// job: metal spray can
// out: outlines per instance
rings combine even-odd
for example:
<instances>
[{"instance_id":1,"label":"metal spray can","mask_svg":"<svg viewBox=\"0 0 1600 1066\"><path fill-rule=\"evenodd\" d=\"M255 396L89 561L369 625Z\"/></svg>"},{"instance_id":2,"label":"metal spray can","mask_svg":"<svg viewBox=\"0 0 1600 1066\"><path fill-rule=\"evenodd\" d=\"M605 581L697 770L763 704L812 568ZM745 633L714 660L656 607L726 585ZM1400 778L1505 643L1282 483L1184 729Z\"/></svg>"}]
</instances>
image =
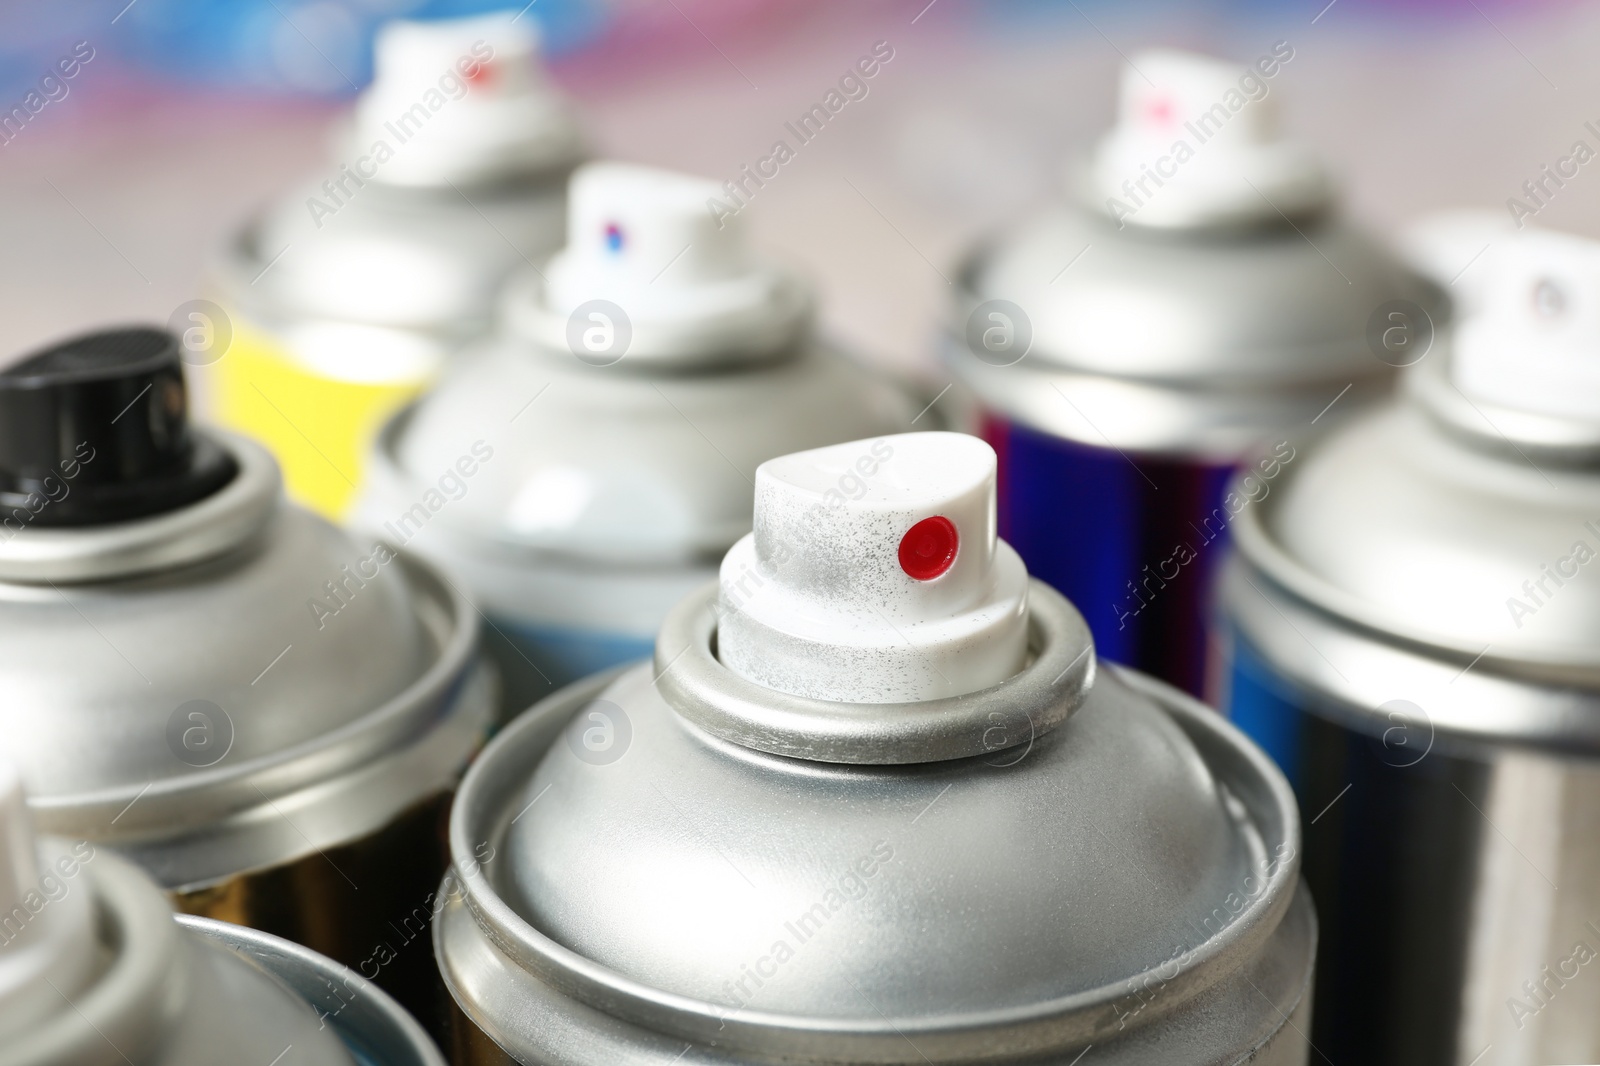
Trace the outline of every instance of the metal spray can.
<instances>
[{"instance_id":1,"label":"metal spray can","mask_svg":"<svg viewBox=\"0 0 1600 1066\"><path fill-rule=\"evenodd\" d=\"M409 545L461 577L489 620L487 637L504 677L505 711L512 715L566 683L613 664L648 656L661 621L680 598L714 577L720 556L749 529L753 471L761 461L791 451L936 421L901 389L814 337L811 292L795 275L759 258L746 244L741 219L715 217L706 206L721 194L711 181L635 166L607 163L586 165L572 179L567 247L550 262L517 278L508 289L500 335L462 355L437 387L388 423L369 464L371 486L357 507L354 521L394 543Z\"/></svg>"},{"instance_id":2,"label":"metal spray can","mask_svg":"<svg viewBox=\"0 0 1600 1066\"><path fill-rule=\"evenodd\" d=\"M190 361L208 365L203 396L222 422L267 444L281 463L290 497L331 517L341 516L360 483L366 452L383 421L436 377L450 351L490 328L494 295L512 268L543 261L561 240L566 177L583 152L574 117L540 72L532 20L508 11L468 19L388 23L376 37L375 79L339 131L330 167L244 229L230 248L217 280L218 296L231 318L232 340L224 349L202 320L203 346Z\"/></svg>"},{"instance_id":3,"label":"metal spray can","mask_svg":"<svg viewBox=\"0 0 1600 1066\"><path fill-rule=\"evenodd\" d=\"M1068 595L1088 620L1099 651L1203 697L1214 697L1219 664L1212 641L1215 576L1239 501L1228 497L1227 485L1243 455L1264 440L1288 454L1300 432L1339 417L1387 390L1395 363L1418 345L1438 314L1432 290L1334 210L1331 184L1319 160L1277 131L1278 84L1293 68L1294 48L1282 41L1252 63L1240 66L1164 50L1138 54L1123 75L1118 123L1101 143L1083 179L1082 203L1054 207L972 254L960 274L961 295L943 348L950 369L980 400L980 431L1001 456L1000 529L1037 576ZM1369 322L1391 310L1404 316L1395 353L1369 345Z\"/></svg>"},{"instance_id":4,"label":"metal spray can","mask_svg":"<svg viewBox=\"0 0 1600 1066\"><path fill-rule=\"evenodd\" d=\"M33 355L0 373L0 736L0 749L18 764L42 831L113 847L145 868L184 911L247 924L306 944L374 979L422 1016L438 1000L426 936L432 893L445 866L443 818L461 769L486 732L495 695L492 672L479 655L476 613L427 564L389 546L358 542L313 514L284 502L276 466L263 448L241 437L190 428L177 338L162 330L131 328L81 335Z\"/></svg>"},{"instance_id":5,"label":"metal spray can","mask_svg":"<svg viewBox=\"0 0 1600 1066\"><path fill-rule=\"evenodd\" d=\"M258 931L198 917L175 919L169 902L144 872L88 842L35 835L16 768L0 759L0 1064L7 1066L210 1066L222 1062L260 1063L291 1062L308 1066L443 1066L444 1060L419 1025L382 991L323 955Z\"/></svg>"},{"instance_id":6,"label":"metal spray can","mask_svg":"<svg viewBox=\"0 0 1600 1066\"><path fill-rule=\"evenodd\" d=\"M723 559L719 582L687 596L662 627L653 661L583 681L546 700L503 729L467 774L451 816L452 871L442 888L435 952L462 1013L456 1061L473 1064L731 1063L1305 1063L1315 919L1299 877L1299 822L1282 774L1222 717L1159 681L1099 662L1082 616L995 536L995 453L962 433L914 433L841 444L771 460L757 470L754 527Z\"/></svg>"},{"instance_id":7,"label":"metal spray can","mask_svg":"<svg viewBox=\"0 0 1600 1066\"><path fill-rule=\"evenodd\" d=\"M1273 495L1235 523L1238 556L1223 579L1226 605L1236 630L1229 702L1232 718L1284 765L1308 818L1306 871L1326 932L1319 962L1316 1045L1335 1063L1505 1066L1594 1060L1600 1051L1592 967L1600 947L1596 821L1600 819L1600 672L1595 620L1600 617L1600 390L1600 245L1530 229L1497 245L1491 272L1446 354L1431 356L1407 373L1403 398L1330 433L1293 462Z\"/></svg>"}]
</instances>

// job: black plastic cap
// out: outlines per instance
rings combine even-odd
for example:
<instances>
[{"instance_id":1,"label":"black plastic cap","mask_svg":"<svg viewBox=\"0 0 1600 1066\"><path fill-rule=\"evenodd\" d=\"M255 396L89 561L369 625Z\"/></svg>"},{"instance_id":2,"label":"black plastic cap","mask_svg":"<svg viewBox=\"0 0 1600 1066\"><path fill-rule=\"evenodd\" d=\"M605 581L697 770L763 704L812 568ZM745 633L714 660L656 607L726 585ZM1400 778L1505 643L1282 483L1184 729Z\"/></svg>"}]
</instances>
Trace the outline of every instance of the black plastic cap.
<instances>
[{"instance_id":1,"label":"black plastic cap","mask_svg":"<svg viewBox=\"0 0 1600 1066\"><path fill-rule=\"evenodd\" d=\"M86 334L49 347L0 372L0 526L80 526L131 520L176 509L217 491L238 473L235 459L217 443L190 430L178 339L166 331L150 328L124 328Z\"/></svg>"}]
</instances>

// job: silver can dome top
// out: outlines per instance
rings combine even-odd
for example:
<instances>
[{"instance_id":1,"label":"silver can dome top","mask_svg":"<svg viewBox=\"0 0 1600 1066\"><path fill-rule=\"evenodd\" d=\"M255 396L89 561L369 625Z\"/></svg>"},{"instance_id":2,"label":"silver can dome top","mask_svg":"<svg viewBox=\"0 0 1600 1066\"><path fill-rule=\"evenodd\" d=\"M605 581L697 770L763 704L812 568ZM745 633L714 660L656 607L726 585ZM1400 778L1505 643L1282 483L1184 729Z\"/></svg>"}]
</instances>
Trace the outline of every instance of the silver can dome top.
<instances>
[{"instance_id":1,"label":"silver can dome top","mask_svg":"<svg viewBox=\"0 0 1600 1066\"><path fill-rule=\"evenodd\" d=\"M1527 229L1500 239L1472 313L1459 324L1450 351L1432 356L1408 372L1402 399L1329 434L1294 463L1271 496L1241 514L1234 527L1244 556L1268 583L1336 619L1408 644L1442 661L1432 669L1439 693L1451 685L1451 700L1410 694L1442 714L1447 703L1463 728L1501 726L1549 737L1595 737L1571 704L1600 681L1600 533L1600 243ZM1506 720L1507 694L1488 690L1469 700L1464 691L1480 678L1503 686L1518 677L1550 689L1545 714L1514 726ZM1358 683L1333 642L1320 645L1333 660L1312 668L1340 691ZM1235 601L1247 616L1262 615L1249 631L1275 628L1259 602L1270 589L1238 586ZM1452 684L1471 664L1469 683Z\"/></svg>"},{"instance_id":2,"label":"silver can dome top","mask_svg":"<svg viewBox=\"0 0 1600 1066\"><path fill-rule=\"evenodd\" d=\"M324 170L268 209L237 237L227 269L229 287L272 329L288 331L300 359L325 372L357 380L377 380L438 357L399 340L337 323L432 330L453 341L489 325L496 288L515 265L542 260L560 238L563 181L586 153L574 113L540 68L537 33L530 18L512 19L513 11L465 18L387 23L376 38L375 81L361 93L350 119L338 125ZM333 319L336 324L299 322L301 314Z\"/></svg>"},{"instance_id":3,"label":"silver can dome top","mask_svg":"<svg viewBox=\"0 0 1600 1066\"><path fill-rule=\"evenodd\" d=\"M523 1061L600 1062L627 1049L651 1064L685 1052L695 1061L971 1062L1103 1045L1107 1061L1133 1062L1178 1026L1197 1056L1267 1044L1303 995L1312 941L1309 910L1297 896L1299 831L1292 798L1278 771L1213 713L1149 680L1097 665L1083 619L1050 588L1026 579L993 530L994 454L982 441L953 434L910 434L796 454L763 466L755 531L729 555L720 586L686 600L662 629L654 663L572 687L524 715L500 735L468 774L452 818L452 846L465 903L442 914L436 935L447 980L474 1020ZM1227 998L1252 979L1283 1013L1239 1008ZM829 511L786 556L773 538L806 529L807 501ZM830 502L845 471L870 486L857 502ZM830 589L819 579L827 562L849 576ZM744 563L759 567L760 588L738 581ZM590 1031L591 1052L572 1051L575 1030Z\"/></svg>"},{"instance_id":4,"label":"silver can dome top","mask_svg":"<svg viewBox=\"0 0 1600 1066\"><path fill-rule=\"evenodd\" d=\"M123 364L90 343L122 335L109 331L57 345L87 364L4 386L65 394L57 427L70 456L30 475L39 487L0 523L0 681L7 693L0 721L41 825L50 832L117 844L170 887L191 887L291 859L371 831L426 795L448 786L486 726L490 684L476 658L476 615L463 596L427 566L382 544L363 543L283 499L277 467L264 449L240 437L189 430L182 379L175 371L161 400L153 387L135 397L113 433L97 414L120 386L137 393L143 368ZM161 404L163 436L194 437L194 464L213 454L227 457L233 476L207 494L119 521L87 515L59 525L57 512L106 480L127 495L143 487L109 476L130 468L147 435L132 431L152 422L141 403ZM175 367L176 340L157 331L131 331L140 343L156 344ZM106 393L90 405L74 402L82 375L92 373ZM307 803L292 823L281 811Z\"/></svg>"},{"instance_id":5,"label":"silver can dome top","mask_svg":"<svg viewBox=\"0 0 1600 1066\"><path fill-rule=\"evenodd\" d=\"M359 520L374 529L392 521L477 440L493 451L468 492L430 527L429 537L453 537L465 551L515 559L543 554L611 566L662 567L714 561L749 529L753 469L772 456L825 443L906 429L918 415L907 395L813 338L811 293L799 278L755 255L737 218L719 227L704 202L717 188L700 179L632 165L599 162L579 169L572 177L567 246L539 273L528 272L508 285L501 333L462 355L436 387L389 424L378 445Z\"/></svg>"},{"instance_id":6,"label":"silver can dome top","mask_svg":"<svg viewBox=\"0 0 1600 1066\"><path fill-rule=\"evenodd\" d=\"M178 922L155 884L108 851L83 842L35 836L17 771L0 759L0 1037L7 1066L98 1066L135 1061L153 1066L206 1066L226 1059L271 1062L293 1049L293 1061L312 1066L358 1066L353 1045L384 1066L442 1066L442 1059L415 1022L381 991L323 957L270 936L197 918ZM322 999L335 989L357 1003L326 1007Z\"/></svg>"},{"instance_id":7,"label":"silver can dome top","mask_svg":"<svg viewBox=\"0 0 1600 1066\"><path fill-rule=\"evenodd\" d=\"M1441 327L1443 301L1437 291L1334 209L1332 184L1314 155L1276 130L1277 81L1295 50L1282 41L1273 51L1243 65L1164 51L1137 54L1124 74L1119 117L1078 182L1076 202L1051 207L978 248L963 267L945 350L952 369L1002 414L1071 438L1128 447L1235 451L1274 424L1308 421L1347 383L1360 395L1381 390L1393 375L1366 340L1369 318L1384 304L1406 300Z\"/></svg>"}]
</instances>

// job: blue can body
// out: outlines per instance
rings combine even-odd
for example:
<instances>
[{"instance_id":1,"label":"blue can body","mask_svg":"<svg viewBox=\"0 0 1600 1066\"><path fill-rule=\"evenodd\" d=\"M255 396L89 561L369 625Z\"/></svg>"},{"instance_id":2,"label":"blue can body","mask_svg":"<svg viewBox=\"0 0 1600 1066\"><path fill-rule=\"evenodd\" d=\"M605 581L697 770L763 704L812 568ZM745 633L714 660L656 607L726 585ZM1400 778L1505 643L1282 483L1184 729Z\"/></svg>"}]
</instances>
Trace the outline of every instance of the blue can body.
<instances>
[{"instance_id":1,"label":"blue can body","mask_svg":"<svg viewBox=\"0 0 1600 1066\"><path fill-rule=\"evenodd\" d=\"M1365 732L1349 723L1362 720L1329 696L1295 686L1242 637L1232 637L1226 708L1234 723L1273 756L1293 784L1303 816L1304 852L1301 865L1318 910L1320 928L1312 1042L1332 1062L1384 1066L1448 1066L1469 1060L1482 1049L1458 1047L1462 1005L1455 994L1473 936L1475 879L1462 873L1479 867L1490 827L1483 815L1493 757L1478 747L1439 736L1424 722L1376 719Z\"/></svg>"},{"instance_id":2,"label":"blue can body","mask_svg":"<svg viewBox=\"0 0 1600 1066\"><path fill-rule=\"evenodd\" d=\"M654 652L654 639L623 632L610 632L535 624L490 613L486 616L485 645L494 660L501 676L503 717L507 720L565 685L622 664L649 658Z\"/></svg>"},{"instance_id":3,"label":"blue can body","mask_svg":"<svg viewBox=\"0 0 1600 1066\"><path fill-rule=\"evenodd\" d=\"M1223 503L1235 465L1181 457L1144 454L1088 445L1041 432L995 415L984 420L983 434L999 456L998 532L1020 553L1032 575L1049 583L1069 598L1089 622L1099 656L1128 664L1201 698L1216 695L1219 660L1213 645L1217 576L1228 538L1228 512Z\"/></svg>"}]
</instances>

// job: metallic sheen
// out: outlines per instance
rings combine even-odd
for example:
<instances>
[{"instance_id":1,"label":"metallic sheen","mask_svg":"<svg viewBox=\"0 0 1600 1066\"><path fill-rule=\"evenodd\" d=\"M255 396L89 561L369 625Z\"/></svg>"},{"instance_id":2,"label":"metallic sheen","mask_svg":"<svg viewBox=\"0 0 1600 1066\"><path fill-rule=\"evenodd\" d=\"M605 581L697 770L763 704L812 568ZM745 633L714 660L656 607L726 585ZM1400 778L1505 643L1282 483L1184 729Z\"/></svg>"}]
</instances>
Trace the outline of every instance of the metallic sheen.
<instances>
[{"instance_id":1,"label":"metallic sheen","mask_svg":"<svg viewBox=\"0 0 1600 1066\"><path fill-rule=\"evenodd\" d=\"M1003 710L1029 705L1065 664L1081 673L1058 688L1053 729L1017 732L986 757L950 758L944 722L896 726L905 744L939 760L895 765L785 758L710 735L682 711L670 625L658 646L658 662L587 680L551 697L506 727L467 774L451 819L452 870L434 937L446 980L466 1015L520 1063L552 1064L711 1062L970 1063L1042 1054L1063 1063L1093 1043L1097 1062L1132 1063L1302 1063L1315 921L1299 884L1299 823L1287 785L1268 761L1211 711L1156 682L1116 669L1093 672L1075 611L1035 585L1037 658L1021 674L974 701ZM618 758L595 759L583 746L596 712L628 731ZM699 640L709 631L710 593L686 604L678 623ZM902 721L905 707L882 705L856 708L879 723ZM720 667L700 643L696 672L707 685ZM755 970L768 978L748 1000L735 985Z\"/></svg>"}]
</instances>

